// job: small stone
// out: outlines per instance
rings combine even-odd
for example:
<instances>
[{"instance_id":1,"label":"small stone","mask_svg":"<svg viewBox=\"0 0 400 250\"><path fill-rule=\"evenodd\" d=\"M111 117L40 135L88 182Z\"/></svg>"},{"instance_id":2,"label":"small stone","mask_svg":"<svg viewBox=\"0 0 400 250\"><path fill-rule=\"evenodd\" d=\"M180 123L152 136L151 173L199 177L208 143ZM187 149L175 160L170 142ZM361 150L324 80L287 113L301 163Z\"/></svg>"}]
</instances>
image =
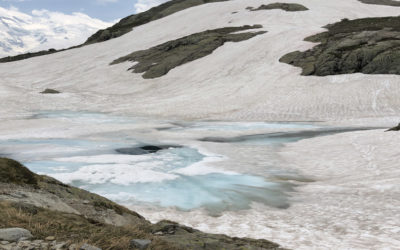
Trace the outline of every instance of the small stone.
<instances>
[{"instance_id":1,"label":"small stone","mask_svg":"<svg viewBox=\"0 0 400 250\"><path fill-rule=\"evenodd\" d=\"M24 238L29 239L33 237L31 233L28 230L20 228L9 228L5 229L0 229L0 240L6 241L15 242L22 238Z\"/></svg>"},{"instance_id":2,"label":"small stone","mask_svg":"<svg viewBox=\"0 0 400 250\"><path fill-rule=\"evenodd\" d=\"M66 249L67 243L65 242L61 242L57 243L54 247L55 250L57 250Z\"/></svg>"},{"instance_id":3,"label":"small stone","mask_svg":"<svg viewBox=\"0 0 400 250\"><path fill-rule=\"evenodd\" d=\"M54 241L55 239L55 237L53 236L49 236L44 239L47 241Z\"/></svg>"},{"instance_id":4,"label":"small stone","mask_svg":"<svg viewBox=\"0 0 400 250\"><path fill-rule=\"evenodd\" d=\"M19 242L22 241L29 241L30 238L26 237L23 237L18 240Z\"/></svg>"},{"instance_id":5,"label":"small stone","mask_svg":"<svg viewBox=\"0 0 400 250\"><path fill-rule=\"evenodd\" d=\"M159 231L159 232L154 233L154 235L163 235L163 232Z\"/></svg>"},{"instance_id":6,"label":"small stone","mask_svg":"<svg viewBox=\"0 0 400 250\"><path fill-rule=\"evenodd\" d=\"M74 244L73 244L69 246L68 249L69 250L76 250L77 248L78 247Z\"/></svg>"},{"instance_id":7,"label":"small stone","mask_svg":"<svg viewBox=\"0 0 400 250\"><path fill-rule=\"evenodd\" d=\"M6 245L10 243L9 241L2 241L0 242L2 245Z\"/></svg>"},{"instance_id":8,"label":"small stone","mask_svg":"<svg viewBox=\"0 0 400 250\"><path fill-rule=\"evenodd\" d=\"M130 246L132 247L140 249L145 249L151 244L151 240L139 239L133 239L132 241L131 239Z\"/></svg>"},{"instance_id":9,"label":"small stone","mask_svg":"<svg viewBox=\"0 0 400 250\"><path fill-rule=\"evenodd\" d=\"M101 249L91 245L85 243L85 244L80 247L80 250L101 250Z\"/></svg>"},{"instance_id":10,"label":"small stone","mask_svg":"<svg viewBox=\"0 0 400 250\"><path fill-rule=\"evenodd\" d=\"M42 240L34 240L33 243L38 244L40 244L44 241Z\"/></svg>"},{"instance_id":11,"label":"small stone","mask_svg":"<svg viewBox=\"0 0 400 250\"><path fill-rule=\"evenodd\" d=\"M85 200L84 199L83 204L87 204L85 205L90 204L90 201L86 200Z\"/></svg>"}]
</instances>

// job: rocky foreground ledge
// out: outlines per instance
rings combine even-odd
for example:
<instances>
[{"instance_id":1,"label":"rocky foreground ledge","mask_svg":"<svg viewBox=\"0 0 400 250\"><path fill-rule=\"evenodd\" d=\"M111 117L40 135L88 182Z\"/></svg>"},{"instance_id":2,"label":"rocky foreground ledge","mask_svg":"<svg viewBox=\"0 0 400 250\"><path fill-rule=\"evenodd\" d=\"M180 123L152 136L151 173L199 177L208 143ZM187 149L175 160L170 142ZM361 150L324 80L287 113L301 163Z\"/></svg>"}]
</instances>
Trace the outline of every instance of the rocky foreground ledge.
<instances>
[{"instance_id":1,"label":"rocky foreground ledge","mask_svg":"<svg viewBox=\"0 0 400 250\"><path fill-rule=\"evenodd\" d=\"M282 249L276 244L266 240L256 240L245 238L234 238L223 235L209 234L169 221L162 221L156 224L152 224L138 214L102 197L83 190L66 185L50 177L37 175L33 173L16 161L5 158L0 158L0 249L78 249L87 250L110 249L215 249Z\"/></svg>"}]
</instances>

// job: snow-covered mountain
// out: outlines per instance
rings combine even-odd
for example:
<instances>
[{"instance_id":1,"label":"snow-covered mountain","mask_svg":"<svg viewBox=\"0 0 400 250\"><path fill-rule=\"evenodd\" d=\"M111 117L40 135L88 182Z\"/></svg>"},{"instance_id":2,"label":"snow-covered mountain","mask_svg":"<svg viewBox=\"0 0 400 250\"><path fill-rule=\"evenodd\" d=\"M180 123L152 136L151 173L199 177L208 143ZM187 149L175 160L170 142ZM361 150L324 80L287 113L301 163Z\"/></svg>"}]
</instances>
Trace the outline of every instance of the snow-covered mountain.
<instances>
[{"instance_id":1,"label":"snow-covered mountain","mask_svg":"<svg viewBox=\"0 0 400 250\"><path fill-rule=\"evenodd\" d=\"M44 10L35 10L30 14L26 14L14 9L0 8L0 57L8 56L35 51L46 50L51 48L60 49L80 44L86 40L91 35L100 29L105 28L113 24L92 18L82 13L75 13L68 15L61 13Z\"/></svg>"}]
</instances>

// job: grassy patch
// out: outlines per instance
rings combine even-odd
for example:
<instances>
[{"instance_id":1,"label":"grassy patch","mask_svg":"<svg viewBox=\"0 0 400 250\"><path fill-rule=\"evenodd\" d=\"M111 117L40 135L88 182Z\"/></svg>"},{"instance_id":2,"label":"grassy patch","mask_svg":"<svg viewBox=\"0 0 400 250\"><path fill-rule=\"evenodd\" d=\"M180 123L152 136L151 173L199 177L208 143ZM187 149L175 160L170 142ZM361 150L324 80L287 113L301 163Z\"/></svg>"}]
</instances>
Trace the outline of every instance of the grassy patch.
<instances>
[{"instance_id":1,"label":"grassy patch","mask_svg":"<svg viewBox=\"0 0 400 250\"><path fill-rule=\"evenodd\" d=\"M0 181L2 182L18 184L24 184L35 185L35 187L38 183L38 179L37 176L21 164L18 162L10 159L4 158L0 158Z\"/></svg>"},{"instance_id":2,"label":"grassy patch","mask_svg":"<svg viewBox=\"0 0 400 250\"><path fill-rule=\"evenodd\" d=\"M87 219L82 216L47 210L47 209L33 207L4 202L0 202L0 228L17 227L24 228L32 232L35 238L39 239L43 239L49 236L55 236L58 241L65 241L70 243L78 244L87 243L105 249L129 249L130 240L138 238L141 239L152 239L149 228L132 226L126 227L118 227L100 223L94 220ZM175 249L169 244L163 241L157 240L153 242L151 249Z\"/></svg>"}]
</instances>

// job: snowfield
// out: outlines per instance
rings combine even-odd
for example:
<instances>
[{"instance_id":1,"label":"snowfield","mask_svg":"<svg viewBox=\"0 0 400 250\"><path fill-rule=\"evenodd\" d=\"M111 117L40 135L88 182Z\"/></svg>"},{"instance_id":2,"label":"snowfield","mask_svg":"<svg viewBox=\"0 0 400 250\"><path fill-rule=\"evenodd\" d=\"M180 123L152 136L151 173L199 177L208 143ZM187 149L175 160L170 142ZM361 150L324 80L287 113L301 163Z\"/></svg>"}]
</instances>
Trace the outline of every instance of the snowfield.
<instances>
[{"instance_id":1,"label":"snowfield","mask_svg":"<svg viewBox=\"0 0 400 250\"><path fill-rule=\"evenodd\" d=\"M153 117L182 120L269 121L323 121L327 124L345 126L389 126L397 124L400 113L400 75L368 75L358 74L322 77L300 76L301 69L278 62L279 58L289 52L310 49L314 44L302 40L306 37L324 31L323 26L347 18L352 19L368 17L396 16L400 14L400 8L365 4L355 0L287 0L278 2L299 3L311 10L300 12L286 12L281 10L249 11L245 7L277 2L276 0L233 0L194 7L138 27L126 35L109 41L51 55L0 65L0 138L9 138L19 134L39 133L44 136L61 131L67 137L73 134L87 133L91 128L68 127L62 122L51 123L19 120L39 110L60 110L108 112L122 116ZM227 212L221 217L211 217L202 211L180 212L174 209L161 210L133 205L133 209L153 221L168 218L209 232L268 239L292 249L397 249L400 245L400 170L398 166L400 154L399 141L400 135L395 132L385 133L381 129L319 137L286 144L278 151L278 158L272 160L289 169L293 169L316 181L298 187L291 208L280 210L254 203L249 211ZM108 65L114 60L135 51L149 48L162 43L208 29L255 24L261 24L267 33L239 43L227 43L210 55L171 70L167 75L154 79L143 79L140 74L134 74L127 70L133 63ZM234 159L239 152L234 149L204 142L201 146L212 152ZM38 94L46 88L58 89L63 94L47 95ZM250 163L254 156L244 154ZM226 163L223 169L235 171ZM260 151L259 157L266 152Z\"/></svg>"}]
</instances>

